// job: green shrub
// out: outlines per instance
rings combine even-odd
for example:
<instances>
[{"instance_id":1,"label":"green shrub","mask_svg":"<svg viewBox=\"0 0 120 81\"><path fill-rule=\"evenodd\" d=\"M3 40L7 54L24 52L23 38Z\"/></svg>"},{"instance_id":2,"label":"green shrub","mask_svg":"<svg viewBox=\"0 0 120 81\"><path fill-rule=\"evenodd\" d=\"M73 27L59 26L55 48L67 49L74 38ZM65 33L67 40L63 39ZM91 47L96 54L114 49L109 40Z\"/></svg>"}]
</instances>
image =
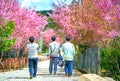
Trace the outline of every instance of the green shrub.
<instances>
[{"instance_id":1,"label":"green shrub","mask_svg":"<svg viewBox=\"0 0 120 81\"><path fill-rule=\"evenodd\" d=\"M116 37L115 39L111 41L111 43L109 47L103 48L101 50L101 67L102 71L104 71L103 77L104 76L108 76L113 78L117 81L120 81L120 71L119 73L120 67L120 40L119 42L120 38L120 37Z\"/></svg>"}]
</instances>

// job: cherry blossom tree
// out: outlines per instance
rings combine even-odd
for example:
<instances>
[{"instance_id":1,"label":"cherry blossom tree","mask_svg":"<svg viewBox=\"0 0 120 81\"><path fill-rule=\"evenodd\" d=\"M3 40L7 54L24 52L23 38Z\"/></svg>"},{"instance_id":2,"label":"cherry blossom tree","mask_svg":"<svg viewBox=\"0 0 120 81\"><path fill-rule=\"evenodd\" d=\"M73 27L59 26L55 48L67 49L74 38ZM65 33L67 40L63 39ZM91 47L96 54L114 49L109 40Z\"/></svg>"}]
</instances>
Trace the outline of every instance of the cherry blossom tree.
<instances>
[{"instance_id":1,"label":"cherry blossom tree","mask_svg":"<svg viewBox=\"0 0 120 81\"><path fill-rule=\"evenodd\" d=\"M71 35L72 39L73 37L73 42L78 45L78 44L82 44L92 46L97 46L101 45L107 40L112 39L110 38L119 35L119 20L119 7L113 4L114 3L110 0L106 1L107 0L95 0L97 1L89 0L83 0L81 4L72 4L69 6L65 6L65 5L61 7L57 6L55 10L53 10L53 12L50 16L56 21L59 26L60 29L61 27L64 31L62 32L67 35ZM79 41L81 42L78 42Z\"/></svg>"},{"instance_id":2,"label":"cherry blossom tree","mask_svg":"<svg viewBox=\"0 0 120 81\"><path fill-rule=\"evenodd\" d=\"M19 48L26 44L29 41L27 41L29 36L33 36L37 39L41 38L40 37L40 33L41 31L47 23L46 19L47 18L41 15L35 14L37 13L33 10L22 8L20 6L16 1L17 0L1 0L0 5L0 17L2 17L6 19L7 20L13 20L15 24L15 28L13 34L12 38L13 37L16 38L16 44L14 46Z\"/></svg>"}]
</instances>

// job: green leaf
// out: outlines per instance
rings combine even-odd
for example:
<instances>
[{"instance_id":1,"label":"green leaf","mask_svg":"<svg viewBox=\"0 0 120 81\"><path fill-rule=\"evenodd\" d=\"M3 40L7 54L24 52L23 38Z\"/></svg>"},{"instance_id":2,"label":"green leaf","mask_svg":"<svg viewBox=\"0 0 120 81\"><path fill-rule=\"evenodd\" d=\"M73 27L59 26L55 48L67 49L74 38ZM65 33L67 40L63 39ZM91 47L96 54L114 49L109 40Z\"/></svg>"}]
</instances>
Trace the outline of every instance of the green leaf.
<instances>
[{"instance_id":1,"label":"green leaf","mask_svg":"<svg viewBox=\"0 0 120 81\"><path fill-rule=\"evenodd\" d=\"M0 53L2 51L6 51L10 49L13 44L15 43L15 39L10 39L10 37L12 34L14 30L14 22L13 21L9 21L4 24L0 26Z\"/></svg>"}]
</instances>

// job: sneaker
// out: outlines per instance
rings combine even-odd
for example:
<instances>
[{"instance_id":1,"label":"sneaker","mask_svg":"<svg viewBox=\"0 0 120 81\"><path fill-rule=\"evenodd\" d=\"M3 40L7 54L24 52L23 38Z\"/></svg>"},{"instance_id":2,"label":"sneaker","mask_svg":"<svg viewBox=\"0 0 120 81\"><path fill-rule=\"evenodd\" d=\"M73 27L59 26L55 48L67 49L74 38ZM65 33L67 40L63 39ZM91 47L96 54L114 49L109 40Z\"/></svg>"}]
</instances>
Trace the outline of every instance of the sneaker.
<instances>
[{"instance_id":1,"label":"sneaker","mask_svg":"<svg viewBox=\"0 0 120 81\"><path fill-rule=\"evenodd\" d=\"M68 76L67 72L65 75L66 76Z\"/></svg>"},{"instance_id":2,"label":"sneaker","mask_svg":"<svg viewBox=\"0 0 120 81\"><path fill-rule=\"evenodd\" d=\"M35 77L37 76L32 76Z\"/></svg>"},{"instance_id":3,"label":"sneaker","mask_svg":"<svg viewBox=\"0 0 120 81\"><path fill-rule=\"evenodd\" d=\"M30 79L34 78L32 77L34 76L30 76Z\"/></svg>"},{"instance_id":4,"label":"sneaker","mask_svg":"<svg viewBox=\"0 0 120 81\"><path fill-rule=\"evenodd\" d=\"M68 75L68 77L71 77L71 75Z\"/></svg>"},{"instance_id":5,"label":"sneaker","mask_svg":"<svg viewBox=\"0 0 120 81\"><path fill-rule=\"evenodd\" d=\"M56 75L56 73L53 74Z\"/></svg>"}]
</instances>

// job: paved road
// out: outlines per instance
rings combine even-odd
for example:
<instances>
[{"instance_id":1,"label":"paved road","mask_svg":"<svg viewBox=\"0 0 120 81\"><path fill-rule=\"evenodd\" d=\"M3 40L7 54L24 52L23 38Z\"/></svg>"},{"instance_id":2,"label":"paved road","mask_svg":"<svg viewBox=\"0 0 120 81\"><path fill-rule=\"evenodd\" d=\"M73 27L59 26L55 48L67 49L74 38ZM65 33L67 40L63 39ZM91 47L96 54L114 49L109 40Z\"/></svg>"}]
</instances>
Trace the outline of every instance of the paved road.
<instances>
[{"instance_id":1,"label":"paved road","mask_svg":"<svg viewBox=\"0 0 120 81\"><path fill-rule=\"evenodd\" d=\"M28 68L24 68L21 70L12 71L1 73L0 74L0 81L78 81L78 76L81 74L79 72L74 70L73 72L73 76L71 77L65 77L64 74L64 69L59 67L58 66L58 71L56 75L50 75L48 71L49 60L41 62L38 63L38 70L37 77L33 78L34 79L29 79L29 73Z\"/></svg>"}]
</instances>

